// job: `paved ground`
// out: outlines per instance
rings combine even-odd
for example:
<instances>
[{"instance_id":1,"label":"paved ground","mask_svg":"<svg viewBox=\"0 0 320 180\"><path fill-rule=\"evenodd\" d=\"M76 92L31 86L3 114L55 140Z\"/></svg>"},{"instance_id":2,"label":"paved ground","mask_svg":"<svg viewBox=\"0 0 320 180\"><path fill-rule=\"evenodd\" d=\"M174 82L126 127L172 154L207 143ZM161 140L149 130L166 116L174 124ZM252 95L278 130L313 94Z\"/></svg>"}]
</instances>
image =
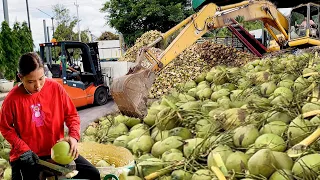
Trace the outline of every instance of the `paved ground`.
<instances>
[{"instance_id":1,"label":"paved ground","mask_svg":"<svg viewBox=\"0 0 320 180\"><path fill-rule=\"evenodd\" d=\"M80 116L81 124L81 133L84 131L89 124L99 118L107 115L108 114L116 112L118 109L116 105L113 101L110 100L106 105L100 106L87 107L79 109L78 111Z\"/></svg>"}]
</instances>

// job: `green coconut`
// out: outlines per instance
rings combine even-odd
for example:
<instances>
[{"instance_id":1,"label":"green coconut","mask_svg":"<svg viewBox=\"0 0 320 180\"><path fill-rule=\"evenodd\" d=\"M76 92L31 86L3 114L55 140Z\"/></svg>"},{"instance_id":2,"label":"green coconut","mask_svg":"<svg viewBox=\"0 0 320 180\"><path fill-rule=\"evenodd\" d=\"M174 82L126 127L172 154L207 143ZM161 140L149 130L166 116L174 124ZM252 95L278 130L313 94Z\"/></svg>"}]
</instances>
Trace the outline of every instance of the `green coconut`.
<instances>
[{"instance_id":1,"label":"green coconut","mask_svg":"<svg viewBox=\"0 0 320 180\"><path fill-rule=\"evenodd\" d=\"M215 177L214 173L210 170L206 169L199 169L201 170L197 170L192 176L191 180L211 180Z\"/></svg>"},{"instance_id":2,"label":"green coconut","mask_svg":"<svg viewBox=\"0 0 320 180\"><path fill-rule=\"evenodd\" d=\"M229 171L233 171L232 170L239 173L244 172L246 169L247 171L247 163L250 157L246 154L240 151L237 151L229 155L226 161L226 167Z\"/></svg>"},{"instance_id":3,"label":"green coconut","mask_svg":"<svg viewBox=\"0 0 320 180\"><path fill-rule=\"evenodd\" d=\"M122 135L127 134L129 130L128 130L127 126L123 123L118 123L120 124L110 127L110 128L108 132L107 136L110 141L113 141L118 137Z\"/></svg>"},{"instance_id":4,"label":"green coconut","mask_svg":"<svg viewBox=\"0 0 320 180\"><path fill-rule=\"evenodd\" d=\"M148 130L149 128L149 126L145 124L140 123L138 124L137 124L134 126L130 128L130 132L137 129L141 129Z\"/></svg>"},{"instance_id":5,"label":"green coconut","mask_svg":"<svg viewBox=\"0 0 320 180\"><path fill-rule=\"evenodd\" d=\"M320 118L318 116L314 116L310 121L311 124L317 126L319 126L320 124Z\"/></svg>"},{"instance_id":6,"label":"green coconut","mask_svg":"<svg viewBox=\"0 0 320 180\"><path fill-rule=\"evenodd\" d=\"M311 130L310 125L311 127L311 122L302 118L300 117L302 116L297 116L289 125L289 127L287 133L290 145L294 145L300 142L304 139L313 132L311 132Z\"/></svg>"},{"instance_id":7,"label":"green coconut","mask_svg":"<svg viewBox=\"0 0 320 180\"><path fill-rule=\"evenodd\" d=\"M129 132L128 136L130 140L134 139L135 138L141 137L143 135L150 135L150 134L149 130L147 130L140 128L142 129L135 129Z\"/></svg>"},{"instance_id":8,"label":"green coconut","mask_svg":"<svg viewBox=\"0 0 320 180\"><path fill-rule=\"evenodd\" d=\"M298 92L303 90L307 88L308 86L308 80L305 79L305 78L301 76L297 78L294 83L294 87Z\"/></svg>"},{"instance_id":9,"label":"green coconut","mask_svg":"<svg viewBox=\"0 0 320 180\"><path fill-rule=\"evenodd\" d=\"M278 87L285 87L291 89L289 88L293 87L294 83L294 81L290 79L285 79L283 80L278 83Z\"/></svg>"},{"instance_id":10,"label":"green coconut","mask_svg":"<svg viewBox=\"0 0 320 180\"><path fill-rule=\"evenodd\" d=\"M151 150L152 155L155 157L159 157L166 151L172 149L177 149L182 148L182 147L184 143L182 138L178 136L172 136L167 138L162 141L159 141L154 144Z\"/></svg>"},{"instance_id":11,"label":"green coconut","mask_svg":"<svg viewBox=\"0 0 320 180\"><path fill-rule=\"evenodd\" d=\"M175 112L170 108L169 107L162 110L157 114L158 118L157 118L155 123L156 123L157 128L159 128L161 130L168 130L172 129L177 126L176 125L178 121L178 117L177 117Z\"/></svg>"},{"instance_id":12,"label":"green coconut","mask_svg":"<svg viewBox=\"0 0 320 180\"><path fill-rule=\"evenodd\" d=\"M12 170L10 166L8 167L4 170L3 175L4 180L11 180L12 176Z\"/></svg>"},{"instance_id":13,"label":"green coconut","mask_svg":"<svg viewBox=\"0 0 320 180\"><path fill-rule=\"evenodd\" d=\"M267 82L262 84L261 85L260 91L262 95L267 96L268 96L274 92L277 87L275 83L272 81L271 82Z\"/></svg>"},{"instance_id":14,"label":"green coconut","mask_svg":"<svg viewBox=\"0 0 320 180\"><path fill-rule=\"evenodd\" d=\"M318 103L308 102L310 103L305 103L307 104L303 105L302 110L302 114L305 113L316 110L320 110L320 104Z\"/></svg>"},{"instance_id":15,"label":"green coconut","mask_svg":"<svg viewBox=\"0 0 320 180\"><path fill-rule=\"evenodd\" d=\"M281 137L282 137L282 136L286 131L288 126L285 122L281 121L275 121L271 122L265 125L260 129L260 133L263 134L275 134Z\"/></svg>"},{"instance_id":16,"label":"green coconut","mask_svg":"<svg viewBox=\"0 0 320 180\"><path fill-rule=\"evenodd\" d=\"M260 135L258 129L253 125L249 125L245 126L241 126L237 128L234 130L233 141L235 146L238 147L246 148L250 146L249 145L253 144L255 141L259 136Z\"/></svg>"},{"instance_id":17,"label":"green coconut","mask_svg":"<svg viewBox=\"0 0 320 180\"><path fill-rule=\"evenodd\" d=\"M89 136L94 135L92 136L96 135L97 132L97 128L96 128L92 126L88 126L88 127L85 132L85 135Z\"/></svg>"},{"instance_id":18,"label":"green coconut","mask_svg":"<svg viewBox=\"0 0 320 180\"><path fill-rule=\"evenodd\" d=\"M184 90L187 91L191 89L196 87L197 85L195 81L191 80L189 81L187 81L184 85Z\"/></svg>"},{"instance_id":19,"label":"green coconut","mask_svg":"<svg viewBox=\"0 0 320 180\"><path fill-rule=\"evenodd\" d=\"M238 127L245 122L245 120L247 115L247 111L245 109L239 108L234 108L224 111L225 120L222 123L223 129L228 130L234 129Z\"/></svg>"},{"instance_id":20,"label":"green coconut","mask_svg":"<svg viewBox=\"0 0 320 180\"><path fill-rule=\"evenodd\" d=\"M179 136L184 140L188 139L192 137L192 134L190 130L186 128L182 127L177 127L175 128L174 128L170 130L169 131L169 136Z\"/></svg>"},{"instance_id":21,"label":"green coconut","mask_svg":"<svg viewBox=\"0 0 320 180\"><path fill-rule=\"evenodd\" d=\"M208 168L210 168L215 164L214 161L213 157L212 157L214 153L218 153L221 157L224 163L226 164L227 159L229 156L229 155L233 153L232 149L228 146L224 145L218 145L216 148L211 151L207 158L207 164Z\"/></svg>"},{"instance_id":22,"label":"green coconut","mask_svg":"<svg viewBox=\"0 0 320 180\"><path fill-rule=\"evenodd\" d=\"M191 180L192 178L192 174L186 171L179 169L180 170L176 170L171 173L172 180Z\"/></svg>"},{"instance_id":23,"label":"green coconut","mask_svg":"<svg viewBox=\"0 0 320 180\"><path fill-rule=\"evenodd\" d=\"M174 149L170 149L172 150L169 150L163 153L162 156L162 161L166 162L181 161L185 159L183 156L183 154L180 150Z\"/></svg>"},{"instance_id":24,"label":"green coconut","mask_svg":"<svg viewBox=\"0 0 320 180\"><path fill-rule=\"evenodd\" d=\"M211 88L207 87L208 88L204 88L203 91L202 89L199 95L199 97L201 100L205 99L209 99L211 96L212 92Z\"/></svg>"},{"instance_id":25,"label":"green coconut","mask_svg":"<svg viewBox=\"0 0 320 180\"><path fill-rule=\"evenodd\" d=\"M209 82L212 82L215 75L215 73L213 72L208 72L206 76L205 80Z\"/></svg>"},{"instance_id":26,"label":"green coconut","mask_svg":"<svg viewBox=\"0 0 320 180\"><path fill-rule=\"evenodd\" d=\"M288 113L284 112L273 111L271 112L266 114L267 122L281 121L287 124L289 124L291 122L292 118L292 117L289 116Z\"/></svg>"},{"instance_id":27,"label":"green coconut","mask_svg":"<svg viewBox=\"0 0 320 180\"><path fill-rule=\"evenodd\" d=\"M204 139L200 138L195 138L193 139L188 139L186 140L184 145L183 148L183 153L186 158L190 158L193 153L199 153L199 151L202 151L204 147L203 143L202 143Z\"/></svg>"},{"instance_id":28,"label":"green coconut","mask_svg":"<svg viewBox=\"0 0 320 180\"><path fill-rule=\"evenodd\" d=\"M192 102L188 102L180 106L180 108L186 111L189 110L195 110L200 109L201 105L202 104L198 101L190 101Z\"/></svg>"},{"instance_id":29,"label":"green coconut","mask_svg":"<svg viewBox=\"0 0 320 180\"><path fill-rule=\"evenodd\" d=\"M218 129L219 129L220 125L218 122L214 121L211 122L205 119L204 119L197 121L197 122L195 126L196 130L196 136L202 138L203 138L207 135L214 132Z\"/></svg>"},{"instance_id":30,"label":"green coconut","mask_svg":"<svg viewBox=\"0 0 320 180\"><path fill-rule=\"evenodd\" d=\"M252 83L250 82L251 81L244 78L240 78L237 83L238 83L238 89L239 89L243 90L248 88L251 87Z\"/></svg>"},{"instance_id":31,"label":"green coconut","mask_svg":"<svg viewBox=\"0 0 320 180\"><path fill-rule=\"evenodd\" d=\"M179 98L181 102L195 101L196 99L194 97L187 94L179 94Z\"/></svg>"},{"instance_id":32,"label":"green coconut","mask_svg":"<svg viewBox=\"0 0 320 180\"><path fill-rule=\"evenodd\" d=\"M132 127L135 125L139 124L141 122L140 119L136 118L129 117L121 115L119 115L115 117L114 120L117 123L124 123L126 126L131 128Z\"/></svg>"},{"instance_id":33,"label":"green coconut","mask_svg":"<svg viewBox=\"0 0 320 180\"><path fill-rule=\"evenodd\" d=\"M199 83L205 80L207 73L201 73L195 80L196 83Z\"/></svg>"},{"instance_id":34,"label":"green coconut","mask_svg":"<svg viewBox=\"0 0 320 180\"><path fill-rule=\"evenodd\" d=\"M315 179L318 175L317 175L320 171L320 154L309 154L302 157L295 162L292 169L293 174L298 177L303 178Z\"/></svg>"},{"instance_id":35,"label":"green coconut","mask_svg":"<svg viewBox=\"0 0 320 180\"><path fill-rule=\"evenodd\" d=\"M68 164L74 160L74 159L70 154L70 148L71 148L69 143L65 141L59 141L61 142L57 142L51 149L51 159L55 162L59 164L64 165Z\"/></svg>"},{"instance_id":36,"label":"green coconut","mask_svg":"<svg viewBox=\"0 0 320 180\"><path fill-rule=\"evenodd\" d=\"M219 104L216 102L208 102L204 104L203 104L201 108L201 111L205 113L209 113L210 111L214 109L219 108Z\"/></svg>"},{"instance_id":37,"label":"green coconut","mask_svg":"<svg viewBox=\"0 0 320 180\"><path fill-rule=\"evenodd\" d=\"M148 135L144 135L137 139L137 140L135 144L133 144L132 150L134 154L142 154L151 152L151 149L154 143L154 140Z\"/></svg>"},{"instance_id":38,"label":"green coconut","mask_svg":"<svg viewBox=\"0 0 320 180\"><path fill-rule=\"evenodd\" d=\"M252 147L248 149L247 150L245 153L246 154L251 158L259 149L257 149L253 147Z\"/></svg>"},{"instance_id":39,"label":"green coconut","mask_svg":"<svg viewBox=\"0 0 320 180\"><path fill-rule=\"evenodd\" d=\"M282 169L280 170L278 170L273 173L270 177L269 180L294 180L294 178L292 172L290 170Z\"/></svg>"},{"instance_id":40,"label":"green coconut","mask_svg":"<svg viewBox=\"0 0 320 180\"><path fill-rule=\"evenodd\" d=\"M275 171L275 166L274 168L275 160L275 159L270 149L262 149L258 151L249 159L248 164L248 169L250 173L250 174L257 175L257 176L261 175L267 178L269 178Z\"/></svg>"},{"instance_id":41,"label":"green coconut","mask_svg":"<svg viewBox=\"0 0 320 180\"><path fill-rule=\"evenodd\" d=\"M160 141L165 139L169 137L169 130L165 130L161 131L162 130L158 130L154 131L151 135L151 137L156 141Z\"/></svg>"},{"instance_id":42,"label":"green coconut","mask_svg":"<svg viewBox=\"0 0 320 180\"><path fill-rule=\"evenodd\" d=\"M273 94L275 97L280 96L284 97L285 99L286 100L290 102L293 100L293 93L289 88L283 87L277 87L279 88L275 89Z\"/></svg>"},{"instance_id":43,"label":"green coconut","mask_svg":"<svg viewBox=\"0 0 320 180\"><path fill-rule=\"evenodd\" d=\"M232 102L231 101L227 96L222 96L224 97L219 98L217 101L220 107L225 109L229 109L231 105Z\"/></svg>"},{"instance_id":44,"label":"green coconut","mask_svg":"<svg viewBox=\"0 0 320 180\"><path fill-rule=\"evenodd\" d=\"M243 94L244 91L242 90L236 89L238 90L235 90L231 91L230 98L231 101L242 100Z\"/></svg>"},{"instance_id":45,"label":"green coconut","mask_svg":"<svg viewBox=\"0 0 320 180\"><path fill-rule=\"evenodd\" d=\"M282 169L291 170L293 166L293 161L287 154L287 153L280 152L274 151L272 152L274 157L275 157L276 165L277 169Z\"/></svg>"},{"instance_id":46,"label":"green coconut","mask_svg":"<svg viewBox=\"0 0 320 180\"><path fill-rule=\"evenodd\" d=\"M214 91L211 95L211 100L216 101L220 98L224 96L228 96L230 94L230 90L228 89L222 89L220 90L219 90L215 92Z\"/></svg>"},{"instance_id":47,"label":"green coconut","mask_svg":"<svg viewBox=\"0 0 320 180\"><path fill-rule=\"evenodd\" d=\"M113 144L117 146L126 147L128 142L131 140L128 135L122 135L118 137L114 140Z\"/></svg>"},{"instance_id":48,"label":"green coconut","mask_svg":"<svg viewBox=\"0 0 320 180\"><path fill-rule=\"evenodd\" d=\"M140 177L144 177L147 176L152 173L162 169L164 166L164 162L163 164L162 160L155 158L151 158L149 159L141 162L137 164L138 173Z\"/></svg>"},{"instance_id":49,"label":"green coconut","mask_svg":"<svg viewBox=\"0 0 320 180\"><path fill-rule=\"evenodd\" d=\"M187 94L193 97L196 97L197 88L193 88L189 90L188 90Z\"/></svg>"},{"instance_id":50,"label":"green coconut","mask_svg":"<svg viewBox=\"0 0 320 180\"><path fill-rule=\"evenodd\" d=\"M274 134L263 134L256 139L255 143L255 147L258 148L268 148L274 151L284 152L286 149L286 144L282 137L279 136Z\"/></svg>"}]
</instances>

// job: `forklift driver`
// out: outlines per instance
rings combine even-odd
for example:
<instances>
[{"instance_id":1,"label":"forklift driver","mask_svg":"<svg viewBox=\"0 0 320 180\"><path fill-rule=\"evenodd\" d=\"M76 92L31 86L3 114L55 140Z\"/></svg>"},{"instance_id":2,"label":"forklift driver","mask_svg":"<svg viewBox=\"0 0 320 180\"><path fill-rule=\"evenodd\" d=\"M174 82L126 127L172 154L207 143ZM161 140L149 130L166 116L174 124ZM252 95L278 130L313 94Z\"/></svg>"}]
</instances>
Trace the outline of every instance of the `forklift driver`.
<instances>
[{"instance_id":1,"label":"forklift driver","mask_svg":"<svg viewBox=\"0 0 320 180\"><path fill-rule=\"evenodd\" d=\"M75 69L71 67L70 66L67 62L69 62L70 58L70 55L67 50L67 59L68 59L66 63L66 66L67 70L71 70L69 71L67 71L67 79L72 78L74 78L75 76L76 80L80 81L81 80L80 75L80 73ZM60 60L60 70L62 74L62 63ZM59 52L59 60L61 57L61 52Z\"/></svg>"}]
</instances>

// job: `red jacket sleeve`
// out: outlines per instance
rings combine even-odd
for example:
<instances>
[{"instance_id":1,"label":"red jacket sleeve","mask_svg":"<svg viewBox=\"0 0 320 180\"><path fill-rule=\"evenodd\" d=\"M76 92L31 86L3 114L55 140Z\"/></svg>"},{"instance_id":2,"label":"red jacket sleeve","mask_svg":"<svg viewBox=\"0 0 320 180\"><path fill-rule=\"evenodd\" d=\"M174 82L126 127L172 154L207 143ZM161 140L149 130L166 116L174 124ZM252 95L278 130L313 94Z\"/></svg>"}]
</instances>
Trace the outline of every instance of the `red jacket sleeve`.
<instances>
[{"instance_id":1,"label":"red jacket sleeve","mask_svg":"<svg viewBox=\"0 0 320 180\"><path fill-rule=\"evenodd\" d=\"M65 90L60 84L59 86L60 92L62 99L64 111L65 123L69 130L69 136L70 136L78 140L79 142L80 138L80 118L76 109L76 108L71 99Z\"/></svg>"},{"instance_id":2,"label":"red jacket sleeve","mask_svg":"<svg viewBox=\"0 0 320 180\"><path fill-rule=\"evenodd\" d=\"M6 101L4 101L2 107L0 114L0 131L3 136L11 145L12 150L20 156L20 155L29 150L30 150L29 146L19 137L14 127L14 114L12 109L13 107Z\"/></svg>"}]
</instances>

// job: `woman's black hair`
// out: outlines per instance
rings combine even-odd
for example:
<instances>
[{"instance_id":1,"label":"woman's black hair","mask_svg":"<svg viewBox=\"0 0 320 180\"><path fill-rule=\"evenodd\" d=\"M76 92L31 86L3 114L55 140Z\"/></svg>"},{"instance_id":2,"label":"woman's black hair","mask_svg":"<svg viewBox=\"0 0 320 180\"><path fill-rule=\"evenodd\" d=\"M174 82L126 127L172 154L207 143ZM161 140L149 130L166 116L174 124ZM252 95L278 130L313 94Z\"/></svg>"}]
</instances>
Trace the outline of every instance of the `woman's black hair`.
<instances>
[{"instance_id":1,"label":"woman's black hair","mask_svg":"<svg viewBox=\"0 0 320 180\"><path fill-rule=\"evenodd\" d=\"M37 53L33 52L29 52L21 56L19 62L19 74L21 74L23 76L27 75L33 71L40 68L43 68L44 66L43 62Z\"/></svg>"}]
</instances>

